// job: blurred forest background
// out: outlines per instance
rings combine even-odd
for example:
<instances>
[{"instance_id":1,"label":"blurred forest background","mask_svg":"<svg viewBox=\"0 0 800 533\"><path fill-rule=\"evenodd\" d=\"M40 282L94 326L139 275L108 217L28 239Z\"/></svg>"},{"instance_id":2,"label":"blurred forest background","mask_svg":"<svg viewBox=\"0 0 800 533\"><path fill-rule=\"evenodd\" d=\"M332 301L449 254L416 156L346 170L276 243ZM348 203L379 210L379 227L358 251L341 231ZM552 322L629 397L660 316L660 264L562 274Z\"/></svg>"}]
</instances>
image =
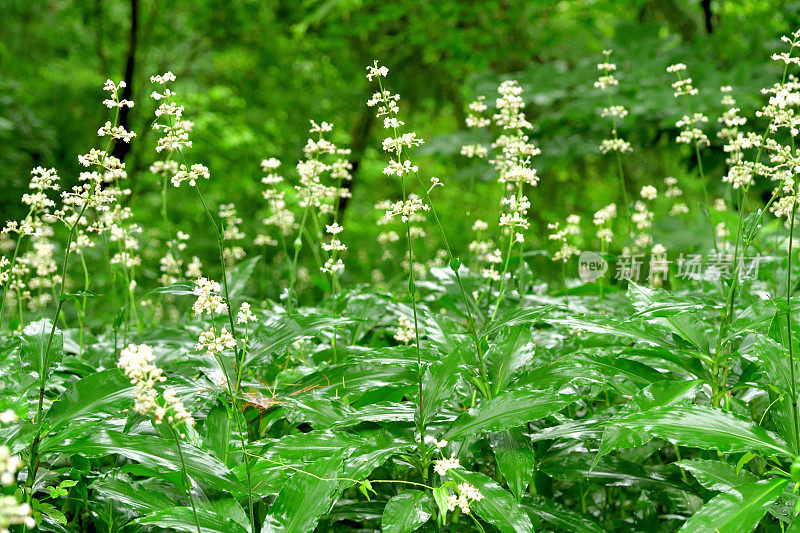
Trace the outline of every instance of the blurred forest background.
<instances>
[{"instance_id":1,"label":"blurred forest background","mask_svg":"<svg viewBox=\"0 0 800 533\"><path fill-rule=\"evenodd\" d=\"M701 197L692 148L674 144L675 122L685 111L673 98L666 66L683 61L701 93L694 103L714 121L721 111L719 86L730 84L744 116L750 116L763 99L758 90L779 80L780 66L768 58L780 48L779 37L800 27L800 3L777 0L539 0L439 1L309 0L1 0L0 19L0 223L24 215L18 202L34 166L56 167L68 186L79 172L76 156L96 144L95 129L107 119L101 88L105 79L126 80L135 106L123 121L139 135L117 155L125 158L132 182L134 211L143 219L159 211L160 178L148 170L155 157L149 75L171 70L178 76L177 90L186 107L186 118L195 122L193 159L209 166L213 179L200 185L214 203L235 203L245 220L242 228L252 239L264 209L259 162L272 156L284 161L283 173L292 183L295 163L308 136L308 119L335 123L333 142L350 148L356 166L352 200L345 205L343 238L349 246L346 276L364 281L380 260L374 203L401 195L398 182L382 175L385 157L379 146L384 132L365 103L373 91L363 74L374 58L390 68L389 88L402 95L401 118L427 142L416 154L423 176L438 176L447 187L437 190L439 208L456 250L466 250L474 218L496 221L499 190L490 165L461 157L460 146L475 140L464 124L468 103L481 94L493 103L499 81L513 77L522 84L542 156L535 161L542 181L531 195L534 245L547 246L546 224L576 210L590 219L593 211L620 198L613 160L597 150L609 127L598 118L606 96L593 87L602 50L613 49L621 86L616 101L631 110L621 129L635 150L623 158L632 196L645 184L662 184L664 176L677 176L690 201ZM215 245L198 206L187 189L170 190L171 215L179 228L194 234L190 247L213 263ZM711 131L712 146L703 155L712 196L723 196L724 152ZM660 227L676 243L690 229ZM397 265L384 265L395 274Z\"/></svg>"}]
</instances>

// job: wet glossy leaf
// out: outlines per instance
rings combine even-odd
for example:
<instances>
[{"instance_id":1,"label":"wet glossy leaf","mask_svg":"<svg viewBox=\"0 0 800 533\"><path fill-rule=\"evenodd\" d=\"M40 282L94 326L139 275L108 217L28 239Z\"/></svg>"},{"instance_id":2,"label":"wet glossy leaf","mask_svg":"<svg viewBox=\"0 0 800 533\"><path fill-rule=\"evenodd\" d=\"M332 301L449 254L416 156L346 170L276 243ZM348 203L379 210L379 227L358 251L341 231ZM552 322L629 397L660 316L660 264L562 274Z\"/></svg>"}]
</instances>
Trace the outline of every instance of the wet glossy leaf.
<instances>
[{"instance_id":1,"label":"wet glossy leaf","mask_svg":"<svg viewBox=\"0 0 800 533\"><path fill-rule=\"evenodd\" d=\"M381 520L382 531L386 533L409 533L417 529L431 518L434 508L434 502L430 495L421 491L414 490L403 492L395 496L388 501L384 510Z\"/></svg>"}]
</instances>

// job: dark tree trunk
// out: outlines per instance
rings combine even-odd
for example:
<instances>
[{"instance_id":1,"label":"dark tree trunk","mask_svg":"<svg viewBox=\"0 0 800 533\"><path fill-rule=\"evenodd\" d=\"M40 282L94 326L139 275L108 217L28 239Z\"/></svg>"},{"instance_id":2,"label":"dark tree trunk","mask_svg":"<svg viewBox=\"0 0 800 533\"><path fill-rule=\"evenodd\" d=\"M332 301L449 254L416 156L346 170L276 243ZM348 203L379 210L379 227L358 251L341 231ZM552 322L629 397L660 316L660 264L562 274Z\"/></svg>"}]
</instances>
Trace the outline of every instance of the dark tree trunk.
<instances>
[{"instance_id":1,"label":"dark tree trunk","mask_svg":"<svg viewBox=\"0 0 800 533\"><path fill-rule=\"evenodd\" d=\"M710 34L713 32L712 18L713 16L711 9L711 0L701 0L701 4L703 11L704 15L705 27L707 33Z\"/></svg>"},{"instance_id":2,"label":"dark tree trunk","mask_svg":"<svg viewBox=\"0 0 800 533\"><path fill-rule=\"evenodd\" d=\"M132 100L133 90L133 81L136 64L137 38L139 22L139 4L138 0L130 0L130 29L128 47L126 59L124 79L126 85L123 89L120 98L125 99ZM116 142L112 154L122 162L131 150L130 143L120 142ZM124 106L120 108L119 121L119 125L128 130L130 129L130 108Z\"/></svg>"}]
</instances>

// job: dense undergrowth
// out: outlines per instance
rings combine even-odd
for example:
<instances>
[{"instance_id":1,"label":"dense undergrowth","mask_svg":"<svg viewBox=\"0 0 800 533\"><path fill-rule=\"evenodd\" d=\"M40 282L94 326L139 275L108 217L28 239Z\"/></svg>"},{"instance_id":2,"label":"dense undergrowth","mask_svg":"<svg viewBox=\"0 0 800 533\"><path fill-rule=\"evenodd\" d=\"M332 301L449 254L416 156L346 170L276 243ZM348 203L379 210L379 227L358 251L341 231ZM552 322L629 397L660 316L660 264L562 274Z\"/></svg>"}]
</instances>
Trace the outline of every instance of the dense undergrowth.
<instances>
[{"instance_id":1,"label":"dense undergrowth","mask_svg":"<svg viewBox=\"0 0 800 533\"><path fill-rule=\"evenodd\" d=\"M333 125L313 122L303 157L292 174L273 158L263 162L264 201L270 211L259 235L248 241L236 206L204 197L201 189L212 173L202 163L202 147L192 147L191 128L169 74L152 77L158 139L152 171L164 180L159 201L148 213L134 213L127 204L136 184L110 149L135 135L118 126L119 111L134 104L119 98L120 86L108 81L110 120L97 131L103 143L79 158L85 169L74 188L63 186L54 169L34 168L25 219L8 223L3 234L0 403L1 530L253 532L388 531L799 531L800 444L797 399L797 261L793 261L800 153L794 148L800 100L796 33L776 59L786 66L783 77L764 91L765 105L756 117L740 118L731 87L722 88L723 113L715 122L691 107L696 90L683 65L672 65L675 97L686 104L678 139L696 154L699 184L707 191L701 153L714 137L728 154L727 195L689 205L676 178L657 177L634 196L619 163L619 202L554 225L548 238L529 235L528 211L547 198L537 198L536 148L521 86L505 80L495 101L479 99L470 106L467 124L495 140L463 147L464 156L489 159L497 174L497 221L474 221L475 240L468 250L452 250L438 218L436 192L446 179L420 176L412 151L423 142L406 125L387 70L376 62L366 70L377 91L369 102L386 130L386 179L396 182L398 197L379 206L383 254L396 265L396 278L346 286L340 279L349 255L374 243L345 243L338 203L348 194L349 152L332 144ZM601 115L610 129L599 150L618 162L633 148L621 135L628 111L616 100L618 80L610 51L602 57L595 89L609 96ZM654 219L690 225L695 245L674 256L651 235ZM169 215L174 188L188 189L207 214L206 227L191 227ZM218 264L204 264L192 254L192 234L212 234L220 246ZM544 285L535 265L545 252L565 269L560 283ZM775 185L767 206L747 194L757 179Z\"/></svg>"}]
</instances>

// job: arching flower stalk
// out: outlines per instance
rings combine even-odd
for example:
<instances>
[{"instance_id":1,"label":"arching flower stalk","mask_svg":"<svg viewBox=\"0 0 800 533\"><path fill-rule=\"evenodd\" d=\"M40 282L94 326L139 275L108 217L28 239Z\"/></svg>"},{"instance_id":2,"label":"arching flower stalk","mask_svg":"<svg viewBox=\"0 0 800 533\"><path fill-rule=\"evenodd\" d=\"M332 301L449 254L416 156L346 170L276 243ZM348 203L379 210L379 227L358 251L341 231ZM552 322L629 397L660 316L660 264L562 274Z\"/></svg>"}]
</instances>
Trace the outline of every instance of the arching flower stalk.
<instances>
[{"instance_id":1,"label":"arching flower stalk","mask_svg":"<svg viewBox=\"0 0 800 533\"><path fill-rule=\"evenodd\" d=\"M117 188L105 185L126 176L124 163L109 154L117 137L124 134L117 128L120 108L134 106L133 102L119 98L119 90L125 83L115 84L108 79L103 87L111 96L103 102L107 107L116 109L114 121L108 131L101 129L98 133L102 136L110 134L104 150L91 149L89 153L79 156L78 161L85 167L95 167L96 171L80 173L80 183L68 191L61 192L63 207L46 216L48 221L57 220L64 222L69 231L65 249L55 310L50 331L44 344L42 356L44 360L49 360L58 321L64 301L65 285L69 261L77 231L87 209L91 207L98 212L107 211L118 193ZM47 374L40 371L39 382L39 398L34 423L37 429L29 451L28 479L26 485L26 494L29 502L32 495L41 457L39 446L42 435L40 426L47 383ZM124 136L129 140L131 135Z\"/></svg>"},{"instance_id":2,"label":"arching flower stalk","mask_svg":"<svg viewBox=\"0 0 800 533\"><path fill-rule=\"evenodd\" d=\"M710 146L710 142L703 129L708 120L707 116L702 113L692 112L691 97L695 96L700 92L694 87L692 77L684 77L683 73L687 68L683 62L667 66L666 71L675 74L677 79L671 86L674 91L673 96L685 102L686 113L674 125L681 130L676 139L677 144L693 145L704 196L703 211L710 222L708 187L702 161L701 150L702 146ZM712 228L712 240L715 250L718 250L716 233Z\"/></svg>"},{"instance_id":3,"label":"arching flower stalk","mask_svg":"<svg viewBox=\"0 0 800 533\"><path fill-rule=\"evenodd\" d=\"M375 77L379 89L367 103L368 107L377 107L376 117L383 122L384 129L388 130L391 136L386 137L383 142L383 148L390 158L383 172L388 176L399 178L402 194L402 200L389 205L385 215L388 220L398 215L405 225L408 263L408 289L413 315L413 327L417 360L418 396L419 408L421 413L423 368L421 357L417 303L417 292L414 280L413 236L411 232L410 217L419 212L429 210L430 206L417 197L410 197L407 190L406 176L418 169L408 158L408 149L421 145L424 141L417 137L415 132L400 133L399 129L404 126L404 122L398 119L399 109L398 103L400 96L384 89L382 79L388 75L388 68L374 61L373 65L367 67L367 80L372 81ZM419 436L420 455L424 457L426 453L424 449L426 427L420 416L416 417Z\"/></svg>"},{"instance_id":4,"label":"arching flower stalk","mask_svg":"<svg viewBox=\"0 0 800 533\"><path fill-rule=\"evenodd\" d=\"M526 215L532 204L525 194L525 186L534 187L538 185L539 178L536 170L532 165L532 159L542 152L531 142L527 132L533 127L524 114L525 103L522 94L523 90L515 80L505 80L498 88L499 97L495 100L496 112L492 118L496 126L501 128L502 132L493 143L494 157L489 162L493 164L498 173L498 180L504 192L500 202L499 229L508 239L503 269L500 275L500 286L493 310L492 319L496 316L505 297L509 274L508 270L515 243L519 244L520 274L518 279L520 302L522 304L523 284L524 233L531 227Z\"/></svg>"},{"instance_id":5,"label":"arching flower stalk","mask_svg":"<svg viewBox=\"0 0 800 533\"><path fill-rule=\"evenodd\" d=\"M593 224L597 227L596 236L600 242L601 256L605 257L607 250L607 246L613 241L614 235L612 226L614 220L617 216L617 204L611 203L594 213ZM601 303L601 311L604 312L604 286L605 280L604 276L600 276L598 280Z\"/></svg>"},{"instance_id":6,"label":"arching flower stalk","mask_svg":"<svg viewBox=\"0 0 800 533\"><path fill-rule=\"evenodd\" d=\"M414 260L412 256L411 217L415 213L429 209L432 214L446 250L450 268L453 272L460 292L467 317L467 327L473 340L480 364L480 381L475 382L478 387L485 396L491 396L485 367L483 354L478 337L472 307L460 274L461 262L453 254L431 198L430 193L437 184L442 185L438 180L429 188L424 184L418 173L418 168L407 157L408 149L421 145L423 141L416 136L415 131L400 134L399 130L406 124L397 117L399 110L398 103L400 96L384 89L382 79L388 75L388 67L380 66L376 60L368 67L366 76L369 81L377 80L378 90L366 104L370 107L377 107L376 117L383 120L384 129L390 131L393 136L385 138L382 144L385 152L390 155L390 160L383 172L389 176L396 176L400 179L403 196L403 206L400 211L405 213L406 230L409 256L409 292L412 297L412 303L416 302L416 288L413 281ZM406 191L406 177L410 174L414 174L422 193L422 198L408 203L412 198ZM417 338L418 369L421 373L422 366L419 354L419 343ZM424 437L419 444L424 447Z\"/></svg>"},{"instance_id":7,"label":"arching flower stalk","mask_svg":"<svg viewBox=\"0 0 800 533\"><path fill-rule=\"evenodd\" d=\"M618 66L611 61L612 50L603 50L603 61L596 66L601 74L594 83L594 87L607 94L607 106L601 110L601 117L609 119L612 124L610 138L602 140L600 147L600 153L606 154L613 151L616 164L622 199L622 211L626 227L626 234L621 245L626 245L630 236L630 209L627 188L621 154L632 151L631 144L619 136L619 126L624 118L628 116L628 111L624 106L615 104L614 99L614 88L618 87L619 81L615 75Z\"/></svg>"},{"instance_id":8,"label":"arching flower stalk","mask_svg":"<svg viewBox=\"0 0 800 533\"><path fill-rule=\"evenodd\" d=\"M233 363L237 375L242 372L241 365L244 360L244 353L240 353L234 315L229 295L223 231L209 208L197 184L202 180L210 180L210 170L200 163L190 164L185 157L184 149L192 147L192 142L189 138L192 124L183 117L184 107L175 101L176 93L167 85L177 79L171 72L150 77L151 82L162 87L151 93L151 97L160 103L155 112L156 120L153 124L153 128L161 133L156 145L156 152L167 151L167 162L176 153L180 164L170 180L173 186L177 188L186 184L195 190L203 208L216 234L222 278L222 285L200 277L195 293L199 297L194 307L196 315L206 312L221 314L227 314L230 331L224 328L217 334L212 323L211 335L207 330L198 342L198 346L216 354L228 347L234 351ZM237 399L235 385L238 381L227 375L227 366L223 364L222 367L230 397L230 403L228 413L230 419L235 419L240 437L242 450L245 454L245 468L247 476L249 520L255 532L255 518L253 510L251 470L251 462L246 453L246 435L242 420L243 416L237 406ZM220 292L224 294L224 300Z\"/></svg>"},{"instance_id":9,"label":"arching flower stalk","mask_svg":"<svg viewBox=\"0 0 800 533\"><path fill-rule=\"evenodd\" d=\"M163 370L154 364L155 356L150 346L130 344L121 351L117 365L130 380L134 388L134 411L143 416L149 416L156 425L166 423L174 437L181 462L184 480L187 486L186 491L191 503L197 532L201 533L192 487L192 481L188 475L181 445L181 440L187 437L186 432L195 426L194 418L187 410L173 388L167 386L161 392L156 388L157 384L166 382L167 378L163 374Z\"/></svg>"},{"instance_id":10,"label":"arching flower stalk","mask_svg":"<svg viewBox=\"0 0 800 533\"><path fill-rule=\"evenodd\" d=\"M321 242L324 238L319 216L337 215L339 198L349 195L349 191L341 187L341 180L350 179L348 162L340 157L331 161L332 156L349 154L349 150L339 148L325 138L324 134L332 131L333 125L326 122L319 124L312 120L309 132L317 134L317 139L309 139L303 149L305 159L298 162L297 169L300 178L299 184L295 186L298 204L304 211L294 243L294 254L292 259L288 294L287 311L292 309L295 297L295 285L298 275L298 258L303 245L303 235L310 239L306 226L309 220L313 221ZM325 267L316 247L311 247L321 269ZM325 176L335 181L336 185L330 185L323 182Z\"/></svg>"},{"instance_id":11,"label":"arching flower stalk","mask_svg":"<svg viewBox=\"0 0 800 533\"><path fill-rule=\"evenodd\" d=\"M29 188L32 192L23 195L22 202L28 206L28 212L22 221L9 221L2 230L2 235L6 236L16 234L15 242L11 259L3 257L0 264L0 286L4 292L0 303L0 325L2 325L7 300L9 293L13 294L13 298L20 307L23 300L30 299L30 292L24 277L31 271L27 264L31 261L23 261L21 265L17 262L23 239L29 236L33 241L46 242L52 234L52 229L46 221L56 204L48 195L50 191L56 191L60 189L58 176L55 169L48 169L37 167L31 171L31 179L29 183ZM52 283L60 283L60 278L51 278ZM24 323L20 314L20 326Z\"/></svg>"},{"instance_id":12,"label":"arching flower stalk","mask_svg":"<svg viewBox=\"0 0 800 533\"><path fill-rule=\"evenodd\" d=\"M566 224L562 227L559 222L548 224L548 229L553 231L548 238L560 243L560 247L553 255L552 260L557 261L562 263L562 272L565 294L564 302L568 308L569 302L568 298L569 292L567 277L567 264L573 256L580 254L580 251L576 245L577 239L581 231L580 227L581 217L575 214L572 214L566 217Z\"/></svg>"}]
</instances>

